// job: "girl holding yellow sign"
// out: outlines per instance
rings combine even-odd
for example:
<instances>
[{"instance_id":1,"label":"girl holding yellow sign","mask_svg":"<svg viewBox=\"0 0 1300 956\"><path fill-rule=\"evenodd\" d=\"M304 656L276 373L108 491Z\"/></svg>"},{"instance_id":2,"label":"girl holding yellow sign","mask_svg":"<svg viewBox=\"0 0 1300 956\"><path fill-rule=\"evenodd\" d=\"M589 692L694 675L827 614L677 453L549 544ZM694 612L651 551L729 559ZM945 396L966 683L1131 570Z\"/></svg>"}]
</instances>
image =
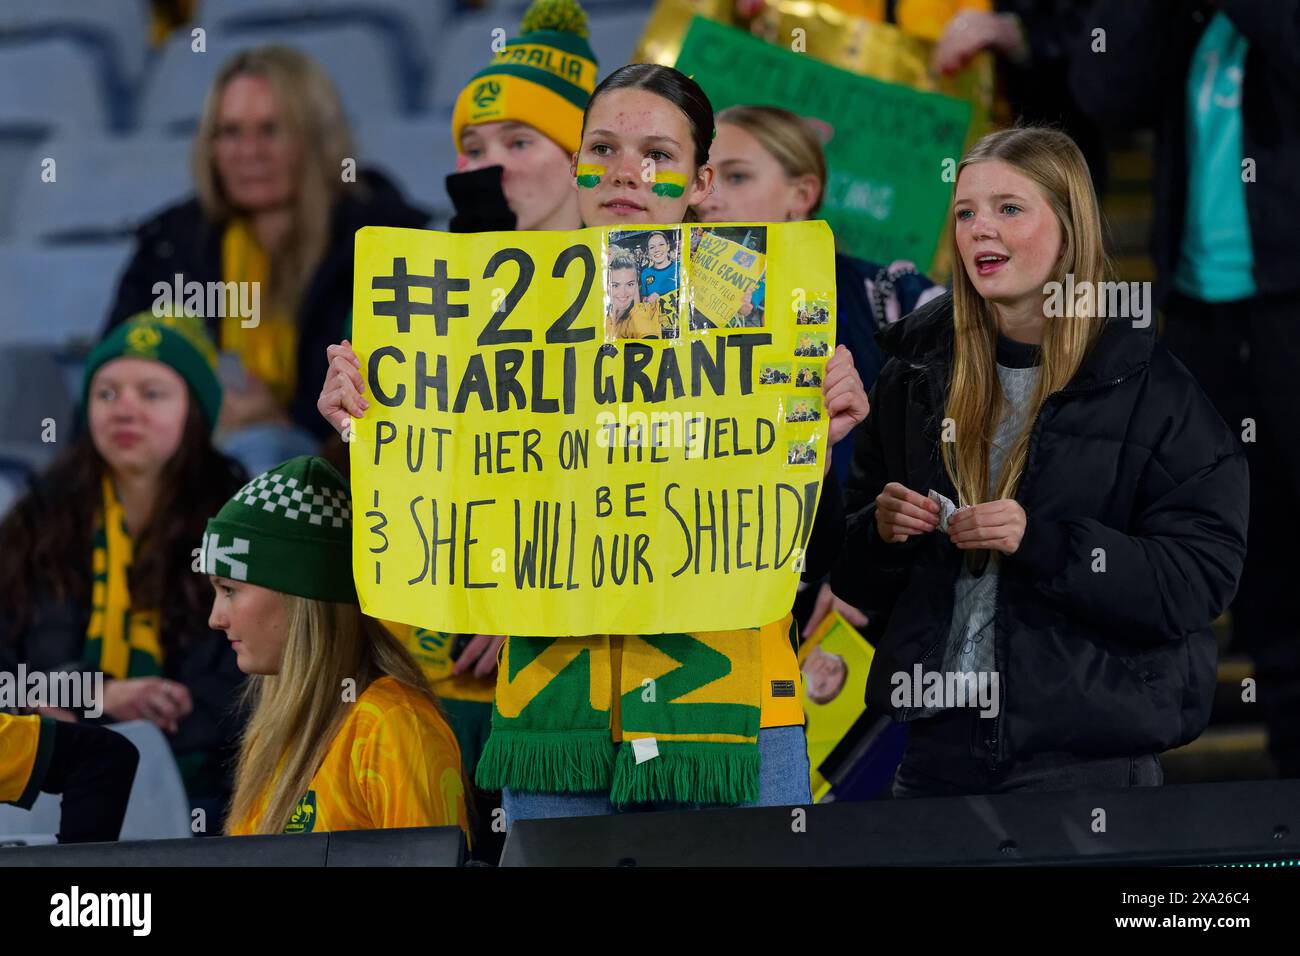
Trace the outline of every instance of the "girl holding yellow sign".
<instances>
[{"instance_id":1,"label":"girl holding yellow sign","mask_svg":"<svg viewBox=\"0 0 1300 956\"><path fill-rule=\"evenodd\" d=\"M507 820L535 817L603 814L623 809L720 804L785 805L810 802L809 776L791 616L758 629L658 635L608 634L567 637L509 637L500 662L491 730L475 775L482 789L502 789ZM700 86L673 69L639 63L616 71L593 93L586 112L583 138L571 165L586 226L633 226L682 222L691 204L701 201L712 186L712 170L707 161L713 124L712 109ZM831 445L866 416L866 397L848 352L841 350L827 361L823 400ZM331 369L318 407L327 418L339 424L365 411L359 365L350 348L331 348ZM832 486L823 493L809 551L809 574L814 574L819 531L833 538L838 527L838 495Z\"/></svg>"}]
</instances>

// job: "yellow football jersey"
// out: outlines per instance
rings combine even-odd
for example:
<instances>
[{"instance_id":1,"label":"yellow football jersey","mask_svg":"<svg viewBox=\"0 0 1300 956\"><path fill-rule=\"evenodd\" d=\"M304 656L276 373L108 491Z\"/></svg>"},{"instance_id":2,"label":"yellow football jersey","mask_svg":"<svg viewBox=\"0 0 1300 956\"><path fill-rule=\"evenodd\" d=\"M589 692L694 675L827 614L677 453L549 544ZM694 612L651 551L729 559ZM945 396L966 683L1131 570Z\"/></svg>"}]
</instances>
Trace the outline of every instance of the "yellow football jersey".
<instances>
[{"instance_id":1,"label":"yellow football jersey","mask_svg":"<svg viewBox=\"0 0 1300 956\"><path fill-rule=\"evenodd\" d=\"M431 701L425 696L393 678L387 676L374 681L353 705L283 832L298 833L366 829L457 825L467 831L466 805L459 749L452 731ZM266 803L265 792L250 816L231 827L230 833L240 835L252 833Z\"/></svg>"},{"instance_id":2,"label":"yellow football jersey","mask_svg":"<svg viewBox=\"0 0 1300 956\"><path fill-rule=\"evenodd\" d=\"M34 802L53 746L53 727L37 716L17 717L0 713L0 803L14 803L26 809Z\"/></svg>"}]
</instances>

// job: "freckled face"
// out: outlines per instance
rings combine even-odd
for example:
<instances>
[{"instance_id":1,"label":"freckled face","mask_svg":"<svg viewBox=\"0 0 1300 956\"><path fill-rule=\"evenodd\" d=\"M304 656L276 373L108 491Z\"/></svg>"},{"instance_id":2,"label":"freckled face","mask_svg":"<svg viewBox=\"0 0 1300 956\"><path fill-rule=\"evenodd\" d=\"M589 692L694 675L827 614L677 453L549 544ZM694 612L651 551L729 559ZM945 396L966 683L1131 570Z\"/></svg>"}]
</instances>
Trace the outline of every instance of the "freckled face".
<instances>
[{"instance_id":1,"label":"freckled face","mask_svg":"<svg viewBox=\"0 0 1300 956\"><path fill-rule=\"evenodd\" d=\"M1062 246L1062 225L1038 185L1005 162L991 160L966 166L959 175L954 198L954 215L957 245L967 276L983 299L1008 307L1042 298L1044 285L1053 276Z\"/></svg>"},{"instance_id":2,"label":"freckled face","mask_svg":"<svg viewBox=\"0 0 1300 956\"><path fill-rule=\"evenodd\" d=\"M597 185L579 189L579 207L585 226L681 222L689 206L703 200L712 185L713 169L706 164L696 170L690 125L685 114L673 102L645 89L617 89L602 94L590 106L582 143L572 172L576 177L578 164L602 166L606 169ZM677 174L686 184L680 196L655 194L656 174Z\"/></svg>"}]
</instances>

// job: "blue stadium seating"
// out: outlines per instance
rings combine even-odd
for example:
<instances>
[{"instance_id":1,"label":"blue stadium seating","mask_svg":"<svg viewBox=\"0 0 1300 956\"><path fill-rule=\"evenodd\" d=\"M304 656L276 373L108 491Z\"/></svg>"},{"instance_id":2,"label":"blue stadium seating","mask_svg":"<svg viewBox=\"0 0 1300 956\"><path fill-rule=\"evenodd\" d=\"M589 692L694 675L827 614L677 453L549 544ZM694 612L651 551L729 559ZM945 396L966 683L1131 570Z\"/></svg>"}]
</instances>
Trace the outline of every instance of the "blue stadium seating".
<instances>
[{"instance_id":1,"label":"blue stadium seating","mask_svg":"<svg viewBox=\"0 0 1300 956\"><path fill-rule=\"evenodd\" d=\"M111 242L65 245L43 245L20 243L0 244L0 287L5 293L0 299L0 339L7 347L15 343L34 343L53 345L93 341L102 326L116 290L117 282L135 246L130 239L121 239Z\"/></svg>"},{"instance_id":2,"label":"blue stadium seating","mask_svg":"<svg viewBox=\"0 0 1300 956\"><path fill-rule=\"evenodd\" d=\"M189 34L178 34L167 43L147 77L138 114L139 127L157 132L181 133L191 131L198 123L207 89L223 63L238 50L265 43L279 43L293 47L315 58L333 78L347 115L354 117L397 114L402 102L399 79L382 40L372 31L364 27L344 25L307 30L278 27L226 36L208 33L205 53L192 52Z\"/></svg>"},{"instance_id":3,"label":"blue stadium seating","mask_svg":"<svg viewBox=\"0 0 1300 956\"><path fill-rule=\"evenodd\" d=\"M0 128L20 127L47 131L63 127L92 131L102 130L110 126L108 96L92 61L73 40L60 36L30 41L18 39L0 40Z\"/></svg>"},{"instance_id":4,"label":"blue stadium seating","mask_svg":"<svg viewBox=\"0 0 1300 956\"><path fill-rule=\"evenodd\" d=\"M58 240L100 238L125 234L158 209L193 192L189 159L191 139L142 135L128 138L113 138L65 135L42 143L27 162L25 174L18 184L8 232L0 220L0 234L28 240ZM39 175L40 161L47 156L56 162L57 181L44 183Z\"/></svg>"},{"instance_id":5,"label":"blue stadium seating","mask_svg":"<svg viewBox=\"0 0 1300 956\"><path fill-rule=\"evenodd\" d=\"M444 182L446 175L454 171L456 152L451 140L449 119L443 116L411 118L394 118L364 123L354 130L354 139L358 145L360 165L376 167L395 180L411 202L431 212L436 220L443 221L451 215L451 204L446 194Z\"/></svg>"},{"instance_id":6,"label":"blue stadium seating","mask_svg":"<svg viewBox=\"0 0 1300 956\"><path fill-rule=\"evenodd\" d=\"M79 47L99 74L99 84L107 95L114 125L120 128L127 121L126 107L144 67L148 51L149 0L115 0L111 4L100 0L6 0L0 7L0 39L35 41L48 37L65 39Z\"/></svg>"}]
</instances>

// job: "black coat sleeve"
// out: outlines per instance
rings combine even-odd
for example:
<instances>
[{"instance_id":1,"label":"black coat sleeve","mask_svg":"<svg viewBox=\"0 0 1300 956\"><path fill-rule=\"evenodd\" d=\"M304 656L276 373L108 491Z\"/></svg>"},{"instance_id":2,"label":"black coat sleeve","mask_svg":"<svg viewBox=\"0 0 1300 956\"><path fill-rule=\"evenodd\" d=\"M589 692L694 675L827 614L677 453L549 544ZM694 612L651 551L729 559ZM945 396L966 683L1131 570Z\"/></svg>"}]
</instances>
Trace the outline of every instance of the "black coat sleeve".
<instances>
[{"instance_id":1,"label":"black coat sleeve","mask_svg":"<svg viewBox=\"0 0 1300 956\"><path fill-rule=\"evenodd\" d=\"M871 390L869 414L858 430L854 446L854 456L844 490L845 534L840 559L831 574L831 587L837 597L865 613L875 627L883 624L908 579L918 538L914 537L900 543L887 543L878 534L875 517L875 499L891 478L888 473L881 432L882 417L895 411L894 407L902 402L897 386L898 364L890 361Z\"/></svg>"},{"instance_id":2,"label":"black coat sleeve","mask_svg":"<svg viewBox=\"0 0 1300 956\"><path fill-rule=\"evenodd\" d=\"M1207 628L1233 598L1244 562L1249 504L1249 480L1246 456L1203 394L1185 388L1165 407L1186 407L1185 416L1154 451L1143 482L1148 490L1140 497L1128 528L1121 530L1091 518L1044 520L1028 513L1025 533L1019 549L1007 559L1024 568L1041 591L1073 612L1113 628L1118 636L1150 645L1180 639ZM1173 402L1186 396L1185 405Z\"/></svg>"},{"instance_id":3,"label":"black coat sleeve","mask_svg":"<svg viewBox=\"0 0 1300 956\"><path fill-rule=\"evenodd\" d=\"M824 478L812 529L807 543L805 567L802 577L804 581L817 582L826 576L839 558L842 549L845 529L845 517L841 489L833 467Z\"/></svg>"},{"instance_id":4,"label":"black coat sleeve","mask_svg":"<svg viewBox=\"0 0 1300 956\"><path fill-rule=\"evenodd\" d=\"M44 792L62 795L61 821L58 839L60 843L113 841L118 838L126 811L140 755L133 743L119 734L103 728L68 722L42 720L42 735L49 729L53 734L53 751L39 787Z\"/></svg>"}]
</instances>

